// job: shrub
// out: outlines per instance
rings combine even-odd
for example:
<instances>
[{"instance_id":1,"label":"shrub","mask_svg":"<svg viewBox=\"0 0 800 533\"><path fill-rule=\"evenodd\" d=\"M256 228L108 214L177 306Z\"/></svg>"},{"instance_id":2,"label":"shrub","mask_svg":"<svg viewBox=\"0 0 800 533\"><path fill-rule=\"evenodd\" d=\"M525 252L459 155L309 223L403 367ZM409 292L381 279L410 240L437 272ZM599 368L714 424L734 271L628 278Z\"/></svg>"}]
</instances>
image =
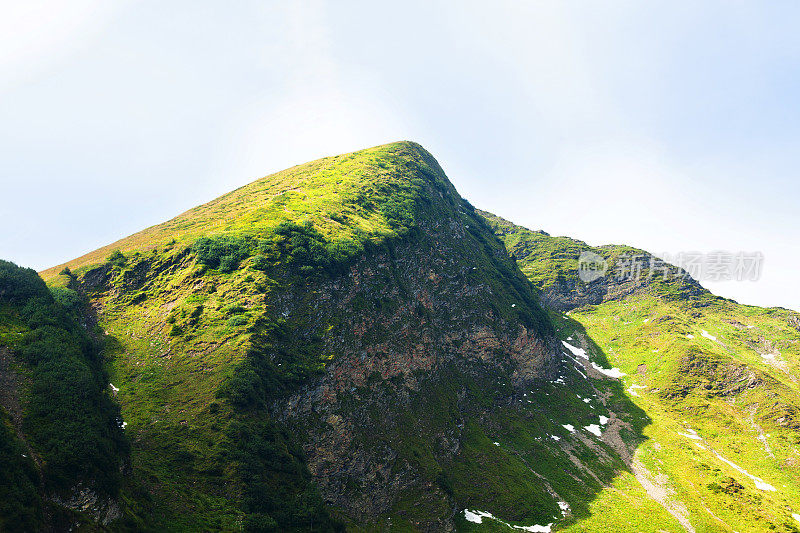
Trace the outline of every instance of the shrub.
<instances>
[{"instance_id":1,"label":"shrub","mask_svg":"<svg viewBox=\"0 0 800 533\"><path fill-rule=\"evenodd\" d=\"M78 312L83 303L81 296L75 291L71 289L63 287L54 287L49 288L52 295L55 300L66 309L71 312L74 313Z\"/></svg>"},{"instance_id":2,"label":"shrub","mask_svg":"<svg viewBox=\"0 0 800 533\"><path fill-rule=\"evenodd\" d=\"M80 306L80 296L68 289L54 289L52 294L34 271L18 267L12 263L0 261L0 303L14 305L29 331L21 338L17 353L19 360L27 365L30 378L23 428L28 441L43 460L42 474L45 490L56 492L73 487L79 482L90 483L98 492L114 495L119 490L121 457L128 453L129 446L117 422L120 416L119 409L106 393L108 380L103 370L98 348L82 328L75 315Z\"/></svg>"},{"instance_id":3,"label":"shrub","mask_svg":"<svg viewBox=\"0 0 800 533\"><path fill-rule=\"evenodd\" d=\"M110 254L106 260L106 262L114 266L121 267L125 265L127 260L123 253L119 250L115 250Z\"/></svg>"},{"instance_id":4,"label":"shrub","mask_svg":"<svg viewBox=\"0 0 800 533\"><path fill-rule=\"evenodd\" d=\"M47 295L49 292L44 282L33 269L22 268L11 262L0 260L0 298L15 303L22 303L33 297Z\"/></svg>"},{"instance_id":5,"label":"shrub","mask_svg":"<svg viewBox=\"0 0 800 533\"><path fill-rule=\"evenodd\" d=\"M251 261L251 265L253 269L262 271L266 271L270 266L270 260L265 256L260 254L252 257Z\"/></svg>"},{"instance_id":6,"label":"shrub","mask_svg":"<svg viewBox=\"0 0 800 533\"><path fill-rule=\"evenodd\" d=\"M198 261L212 268L218 268L224 272L231 272L237 269L240 262L246 258L249 254L249 247L247 242L244 238L233 235L220 235L212 237L203 237L194 242L192 249L193 253L198 257Z\"/></svg>"},{"instance_id":7,"label":"shrub","mask_svg":"<svg viewBox=\"0 0 800 533\"><path fill-rule=\"evenodd\" d=\"M241 326L247 324L247 318L243 315L236 315L232 317L227 321L227 325L234 327Z\"/></svg>"},{"instance_id":8,"label":"shrub","mask_svg":"<svg viewBox=\"0 0 800 533\"><path fill-rule=\"evenodd\" d=\"M233 315L243 313L245 312L245 308L242 305L238 304L233 304L229 306L228 306L223 309L224 312L229 315Z\"/></svg>"}]
</instances>

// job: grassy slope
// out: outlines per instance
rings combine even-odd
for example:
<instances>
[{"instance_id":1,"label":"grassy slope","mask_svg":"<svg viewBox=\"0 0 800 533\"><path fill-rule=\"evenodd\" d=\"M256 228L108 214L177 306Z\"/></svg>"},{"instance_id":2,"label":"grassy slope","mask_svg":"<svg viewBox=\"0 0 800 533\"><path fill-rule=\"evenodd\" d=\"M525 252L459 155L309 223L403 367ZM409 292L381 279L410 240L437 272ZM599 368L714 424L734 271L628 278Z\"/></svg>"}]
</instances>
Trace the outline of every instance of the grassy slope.
<instances>
[{"instance_id":1,"label":"grassy slope","mask_svg":"<svg viewBox=\"0 0 800 533\"><path fill-rule=\"evenodd\" d=\"M70 274L60 274L62 265L43 273L53 286L83 286L98 310L99 325L106 331L108 368L132 443L133 475L128 478L123 493L127 514L121 526L135 529L192 530L200 524L209 529L233 530L242 527L243 482L231 465L229 422L238 413L218 392L235 373L252 347L252 333L277 324L282 328L307 328L295 318L282 322L273 299L290 285L304 286L282 251L291 240L275 233L281 222L308 223L329 243L343 243L356 255L394 239L411 238L420 208L429 220L463 216L468 235L460 240L460 247L479 246L487 252L471 256L469 279L490 288L492 308L506 320L516 321L520 308L512 309L508 276L516 276L512 265L481 220L460 205L460 199L432 157L414 143L397 143L296 166L255 182L171 220L68 263ZM543 493L535 475L524 463L481 465L468 457L459 459L443 483L451 483L457 502L492 505L469 487L474 478L491 472L490 485L502 487L506 473L526 477L525 488L513 488L493 500L520 518L534 519L538 513L551 514L556 508L552 497L522 509L512 504ZM197 238L222 234L236 236L264 251L268 266L257 266L253 257L243 259L239 267L228 272L200 265L190 248ZM444 511L421 509L410 494L384 519L400 521ZM486 438L488 421L473 420L471 449L494 456L497 450ZM289 348L310 353L304 372L323 369L332 353L315 353L316 338L308 344ZM414 441L401 432L397 435L412 456L416 451ZM308 293L303 304L311 313L315 297Z\"/></svg>"},{"instance_id":2,"label":"grassy slope","mask_svg":"<svg viewBox=\"0 0 800 533\"><path fill-rule=\"evenodd\" d=\"M268 234L283 221L310 221L329 241L356 237L376 240L398 234L380 208L392 196L402 201L413 198L411 176L433 176L441 172L434 159L417 144L409 142L400 142L318 160L296 166L262 178L169 220L41 273L46 280L54 278L65 266L74 270L103 262L112 251L119 250L125 253L150 251L159 247L189 245L202 236L225 233L243 234ZM453 192L452 184L441 182Z\"/></svg>"},{"instance_id":3,"label":"grassy slope","mask_svg":"<svg viewBox=\"0 0 800 533\"><path fill-rule=\"evenodd\" d=\"M97 289L90 289L90 297L101 310L100 323L110 338L106 355L113 384L118 387L123 416L133 443L133 478L126 494L130 511L128 525L141 528L148 524L171 529L190 529L200 522L211 529L235 529L241 526L241 483L229 467L228 449L232 446L225 434L232 412L230 406L217 398L219 389L244 359L255 322L271 312L266 305L279 282L247 262L230 273L200 266L188 249L198 237L223 234L283 242L273 231L282 222L310 223L331 242L356 242L356 250L405 234L409 229L398 222L398 211L416 201L423 181L436 181L441 189L451 188L429 154L413 143L396 143L300 165L261 179L168 221L63 265L41 273L54 286L70 284L70 276L57 274L66 265L73 271L72 278L84 281L99 272L108 280ZM111 250L120 250L126 257L120 261L105 261ZM271 267L279 269L287 258L276 256ZM324 358L314 364L325 366Z\"/></svg>"},{"instance_id":4,"label":"grassy slope","mask_svg":"<svg viewBox=\"0 0 800 533\"><path fill-rule=\"evenodd\" d=\"M693 301L665 298L661 286L622 299L573 310L558 333L563 339L584 331L595 356L603 357L628 375L623 378L629 399L646 412L653 422L643 429L648 440L637 449L637 456L651 473L664 475L671 502L685 505L695 531L799 531L800 523L790 515L800 509L800 419L797 414L800 403L797 380L800 375L800 337L796 312L751 307L708 296ZM562 268L564 276L574 275L578 253L588 247L571 239L553 237L527 230L507 232L502 236L510 250L515 250L522 268L541 289L552 283ZM640 501L642 489L630 473L622 473L609 488L604 489L592 503L592 516L575 524L575 531L606 531L612 522L618 530L639 531L674 530L670 515L649 514L640 516L626 512L628 501ZM759 490L753 480L719 459L714 452L775 487L776 491ZM691 428L704 440L687 438ZM704 330L717 340L703 336Z\"/></svg>"}]
</instances>

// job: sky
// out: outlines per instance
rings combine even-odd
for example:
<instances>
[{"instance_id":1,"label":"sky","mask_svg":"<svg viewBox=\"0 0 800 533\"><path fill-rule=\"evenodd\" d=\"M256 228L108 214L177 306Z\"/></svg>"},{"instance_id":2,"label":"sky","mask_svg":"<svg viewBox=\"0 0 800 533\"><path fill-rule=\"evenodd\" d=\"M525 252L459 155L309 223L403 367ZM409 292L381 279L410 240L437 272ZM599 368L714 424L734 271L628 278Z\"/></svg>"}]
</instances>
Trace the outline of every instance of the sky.
<instances>
[{"instance_id":1,"label":"sky","mask_svg":"<svg viewBox=\"0 0 800 533\"><path fill-rule=\"evenodd\" d=\"M724 251L764 254L759 281L702 282L715 293L749 304L800 309L800 284L795 276L800 259L800 31L800 3L715 1L403 2L209 2L0 0L0 257L38 269L56 265L156 223L267 174L312 159L404 139L418 141L437 158L460 193L473 204L528 227L583 240L593 245L622 242L659 254Z\"/></svg>"}]
</instances>

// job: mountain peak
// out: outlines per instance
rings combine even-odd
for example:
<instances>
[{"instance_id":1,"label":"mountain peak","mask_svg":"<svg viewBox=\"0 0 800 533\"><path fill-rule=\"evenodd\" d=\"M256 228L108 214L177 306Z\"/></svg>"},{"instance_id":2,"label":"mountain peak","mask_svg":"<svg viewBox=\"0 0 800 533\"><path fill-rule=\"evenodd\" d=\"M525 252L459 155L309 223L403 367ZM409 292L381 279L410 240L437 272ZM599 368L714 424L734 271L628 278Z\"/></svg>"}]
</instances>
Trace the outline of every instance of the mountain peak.
<instances>
[{"instance_id":1,"label":"mountain peak","mask_svg":"<svg viewBox=\"0 0 800 533\"><path fill-rule=\"evenodd\" d=\"M433 156L419 144L411 141L400 141L339 155L326 157L288 168L261 178L168 220L41 273L45 279L53 278L65 267L76 269L101 263L113 252L145 252L161 246L189 245L200 237L222 234L259 235L269 232L284 222L312 224L324 237L335 240L352 239L356 235L371 239L378 239L404 232L412 225L418 203L422 200L429 204L445 200L455 205L460 197Z\"/></svg>"}]
</instances>

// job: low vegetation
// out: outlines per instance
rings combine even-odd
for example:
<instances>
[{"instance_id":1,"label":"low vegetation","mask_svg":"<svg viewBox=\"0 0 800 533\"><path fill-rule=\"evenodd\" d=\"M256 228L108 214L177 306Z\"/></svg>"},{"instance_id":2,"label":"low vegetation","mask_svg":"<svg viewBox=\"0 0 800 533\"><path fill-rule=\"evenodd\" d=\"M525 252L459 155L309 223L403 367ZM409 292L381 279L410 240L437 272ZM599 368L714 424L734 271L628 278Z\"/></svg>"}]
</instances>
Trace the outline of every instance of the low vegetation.
<instances>
[{"instance_id":1,"label":"low vegetation","mask_svg":"<svg viewBox=\"0 0 800 533\"><path fill-rule=\"evenodd\" d=\"M18 325L17 338L3 343L17 363L6 371L17 373L26 386L18 392L18 401L25 406L24 415L19 426L27 446L40 465L41 487L32 473L31 457L16 466L17 472L10 477L14 480L6 506L17 500L21 506L12 513L25 517L24 524L37 519L41 505L36 498L30 498L34 478L39 494L68 494L78 483L88 487L103 497L116 497L120 487L120 468L128 453L129 446L122 430L119 407L110 396L108 377L103 369L97 343L91 339L80 324L83 302L75 292L65 288L54 289L52 293L34 270L21 268L9 262L0 261L0 303L9 321ZM20 449L21 445L10 429L8 415L4 415L2 432L3 448L7 451Z\"/></svg>"}]
</instances>

